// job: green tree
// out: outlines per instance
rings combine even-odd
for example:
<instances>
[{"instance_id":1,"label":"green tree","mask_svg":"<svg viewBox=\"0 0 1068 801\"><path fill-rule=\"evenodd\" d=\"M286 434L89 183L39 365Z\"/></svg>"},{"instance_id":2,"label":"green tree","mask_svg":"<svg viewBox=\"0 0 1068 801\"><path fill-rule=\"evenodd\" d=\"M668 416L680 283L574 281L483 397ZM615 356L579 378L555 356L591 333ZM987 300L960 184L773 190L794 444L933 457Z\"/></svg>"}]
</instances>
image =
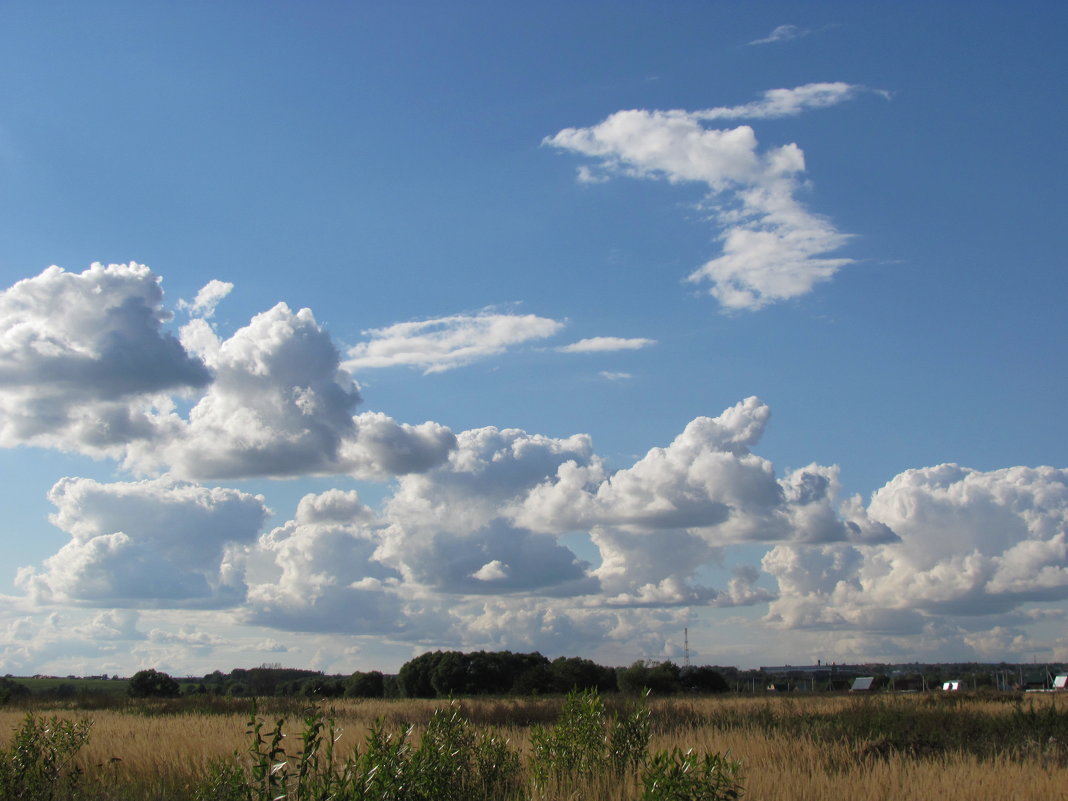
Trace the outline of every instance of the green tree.
<instances>
[{"instance_id":1,"label":"green tree","mask_svg":"<svg viewBox=\"0 0 1068 801\"><path fill-rule=\"evenodd\" d=\"M347 697L368 698L380 698L385 695L384 676L380 671L361 672L356 670L347 681L345 693Z\"/></svg>"},{"instance_id":2,"label":"green tree","mask_svg":"<svg viewBox=\"0 0 1068 801\"><path fill-rule=\"evenodd\" d=\"M136 672L128 684L128 692L131 697L138 698L163 697L176 697L181 693L178 683L168 674L152 669L148 669Z\"/></svg>"},{"instance_id":3,"label":"green tree","mask_svg":"<svg viewBox=\"0 0 1068 801\"><path fill-rule=\"evenodd\" d=\"M680 679L680 668L673 663L667 661L647 666L643 661L637 661L630 667L619 671L618 678L619 690L629 694L639 694L645 689L651 690L654 694L661 695L677 693L683 688Z\"/></svg>"},{"instance_id":4,"label":"green tree","mask_svg":"<svg viewBox=\"0 0 1068 801\"><path fill-rule=\"evenodd\" d=\"M0 705L29 696L31 691L25 685L6 677L0 679Z\"/></svg>"},{"instance_id":5,"label":"green tree","mask_svg":"<svg viewBox=\"0 0 1068 801\"><path fill-rule=\"evenodd\" d=\"M680 677L683 689L690 692L705 693L717 693L726 692L730 689L728 683L721 673L710 666L683 668L680 672Z\"/></svg>"}]
</instances>

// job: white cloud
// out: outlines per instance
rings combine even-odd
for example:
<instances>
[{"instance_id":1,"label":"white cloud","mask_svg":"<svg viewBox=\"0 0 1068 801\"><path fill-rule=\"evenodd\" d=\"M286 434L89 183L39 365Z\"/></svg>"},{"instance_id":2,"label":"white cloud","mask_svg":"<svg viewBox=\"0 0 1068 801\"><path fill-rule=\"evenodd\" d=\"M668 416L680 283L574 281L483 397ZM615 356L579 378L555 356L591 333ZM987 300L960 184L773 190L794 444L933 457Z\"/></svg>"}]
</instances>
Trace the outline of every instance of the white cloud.
<instances>
[{"instance_id":1,"label":"white cloud","mask_svg":"<svg viewBox=\"0 0 1068 801\"><path fill-rule=\"evenodd\" d=\"M808 29L803 29L798 26L791 24L785 24L776 27L767 37L751 41L749 45L758 45L783 42L801 38L812 32Z\"/></svg>"},{"instance_id":2,"label":"white cloud","mask_svg":"<svg viewBox=\"0 0 1068 801\"><path fill-rule=\"evenodd\" d=\"M765 118L795 115L804 110L829 106L853 97L861 88L843 83L823 83L768 91L761 100L743 106L714 108L696 112L628 110L615 113L597 125L586 128L567 128L544 140L545 144L598 160L602 177L616 174L681 182L701 182L709 187L709 207L723 243L723 253L691 273L689 281L712 284L710 292L725 309L755 310L774 302L806 295L816 283L829 279L851 259L824 257L845 244L849 237L837 231L829 221L808 211L797 199L805 166L802 150L795 143L760 151L754 130L745 124L731 129L705 128L704 122L722 118ZM586 181L595 176L590 167L584 165Z\"/></svg>"},{"instance_id":3,"label":"white cloud","mask_svg":"<svg viewBox=\"0 0 1068 801\"><path fill-rule=\"evenodd\" d=\"M821 82L808 84L793 88L779 88L765 91L760 100L734 107L718 107L694 112L686 116L706 121L721 119L769 119L796 116L807 110L826 108L852 99L865 90L862 86L839 82Z\"/></svg>"},{"instance_id":4,"label":"white cloud","mask_svg":"<svg viewBox=\"0 0 1068 801\"><path fill-rule=\"evenodd\" d=\"M485 564L478 570L471 574L473 578L483 581L492 581L504 579L509 576L508 566L503 563L499 560L494 560Z\"/></svg>"},{"instance_id":5,"label":"white cloud","mask_svg":"<svg viewBox=\"0 0 1068 801\"><path fill-rule=\"evenodd\" d=\"M764 569L779 580L780 599L771 605L769 620L785 626L848 627L864 630L892 624L912 633L921 630L928 621L1004 615L1029 602L1055 602L1068 598L1068 471L1048 467L1034 468L1017 467L985 473L949 464L903 472L874 494L866 514L896 532L897 540L814 546L780 545L764 557Z\"/></svg>"},{"instance_id":6,"label":"white cloud","mask_svg":"<svg viewBox=\"0 0 1068 801\"><path fill-rule=\"evenodd\" d=\"M607 352L623 350L638 350L656 344L656 340L645 338L631 338L609 337L603 336L583 339L571 344L557 348L558 351L568 353Z\"/></svg>"},{"instance_id":7,"label":"white cloud","mask_svg":"<svg viewBox=\"0 0 1068 801\"><path fill-rule=\"evenodd\" d=\"M287 630L306 631L391 634L401 639L429 613L407 603L399 585L400 574L377 555L383 539L382 524L371 509L364 505L355 491L343 492L334 490L317 496L309 494L301 500L295 518L265 535L243 555L248 590L247 604L242 614L244 621Z\"/></svg>"},{"instance_id":8,"label":"white cloud","mask_svg":"<svg viewBox=\"0 0 1068 801\"><path fill-rule=\"evenodd\" d=\"M166 478L130 483L103 484L84 478L64 478L54 486L48 496L58 511L50 517L53 524L70 534L71 540L44 562L44 571L22 567L15 583L40 603L60 602L115 607L209 607L233 605L244 597L244 586L232 562L232 546L255 539L268 513L262 497L229 489L207 488Z\"/></svg>"},{"instance_id":9,"label":"white cloud","mask_svg":"<svg viewBox=\"0 0 1068 801\"><path fill-rule=\"evenodd\" d=\"M192 480L343 473L378 479L439 465L456 443L451 431L437 423L405 424L377 412L352 417L360 398L357 385L341 367L339 351L308 308L294 313L284 303L260 314L228 338L222 338L202 315L181 328L181 340L162 330L171 317L162 306L161 279L144 265L95 265L78 275L53 267L0 293L0 446L28 444L115 458L127 469L143 474L167 473ZM233 285L212 280L186 308L207 317ZM194 403L186 418L177 413L176 396L193 397Z\"/></svg>"},{"instance_id":10,"label":"white cloud","mask_svg":"<svg viewBox=\"0 0 1068 801\"><path fill-rule=\"evenodd\" d=\"M214 279L199 290L193 302L179 300L178 307L183 310L188 311L191 315L206 318L213 317L217 305L231 292L234 287L232 283Z\"/></svg>"},{"instance_id":11,"label":"white cloud","mask_svg":"<svg viewBox=\"0 0 1068 801\"><path fill-rule=\"evenodd\" d=\"M320 328L309 308L294 313L282 303L254 317L249 324L222 342L199 319L182 329L182 341L212 368L215 379L184 421L176 422L166 444L151 446L134 444L129 451L127 463L142 470L165 468L182 477L213 480L254 476L288 476L313 473L345 472L340 457L343 441L357 436L352 411L361 398L352 378L339 369L339 353L327 333Z\"/></svg>"},{"instance_id":12,"label":"white cloud","mask_svg":"<svg viewBox=\"0 0 1068 801\"><path fill-rule=\"evenodd\" d=\"M839 489L837 468L810 465L777 479L773 465L749 450L758 442L770 417L770 409L754 396L712 418L695 418L668 447L654 449L632 466L608 475L599 460L568 461L511 507L512 521L533 531L562 532L587 529L603 561L593 572L609 603L638 605L715 603L726 605L769 600L769 593L752 588L754 579L738 575L726 592L701 585L694 579L702 567L721 561L723 547L758 542L882 542L896 538L890 528L870 520L854 498L836 508Z\"/></svg>"},{"instance_id":13,"label":"white cloud","mask_svg":"<svg viewBox=\"0 0 1068 801\"><path fill-rule=\"evenodd\" d=\"M356 372L367 369L397 366L421 367L426 374L445 371L502 353L510 347L554 335L564 326L561 322L532 315L499 314L486 311L476 315L459 315L414 322L399 323L383 328L364 331L372 339L349 348L344 368Z\"/></svg>"},{"instance_id":14,"label":"white cloud","mask_svg":"<svg viewBox=\"0 0 1068 801\"><path fill-rule=\"evenodd\" d=\"M160 434L160 414L170 408L169 394L203 387L211 380L205 365L185 352L177 340L161 328L170 316L163 310L160 280L145 265L94 265L78 275L53 267L0 293L0 446L27 444L81 451L98 456L118 456L128 442L153 440Z\"/></svg>"},{"instance_id":15,"label":"white cloud","mask_svg":"<svg viewBox=\"0 0 1068 801\"><path fill-rule=\"evenodd\" d=\"M610 371L601 371L597 374L606 380L617 381L629 380L634 377L632 374L626 372Z\"/></svg>"},{"instance_id":16,"label":"white cloud","mask_svg":"<svg viewBox=\"0 0 1068 801\"><path fill-rule=\"evenodd\" d=\"M506 514L511 505L568 460L588 461L593 455L590 440L585 436L557 439L529 434L519 430L488 427L459 433L457 447L446 463L428 472L400 477L397 490L385 507L389 523L379 556L405 576L407 582L446 593L533 592L554 595L570 595L596 591L596 583L576 555L548 533L535 532L513 524ZM489 566L499 562L499 570Z\"/></svg>"}]
</instances>

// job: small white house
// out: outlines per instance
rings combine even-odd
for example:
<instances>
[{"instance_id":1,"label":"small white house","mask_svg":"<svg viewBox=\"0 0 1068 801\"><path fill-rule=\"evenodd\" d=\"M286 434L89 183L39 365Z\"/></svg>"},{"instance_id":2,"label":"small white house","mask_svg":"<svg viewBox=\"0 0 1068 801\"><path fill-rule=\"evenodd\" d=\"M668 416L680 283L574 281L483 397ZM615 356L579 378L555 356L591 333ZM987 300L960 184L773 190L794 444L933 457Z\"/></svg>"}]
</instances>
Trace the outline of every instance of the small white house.
<instances>
[{"instance_id":1,"label":"small white house","mask_svg":"<svg viewBox=\"0 0 1068 801\"><path fill-rule=\"evenodd\" d=\"M1053 688L1056 690L1068 690L1068 674L1059 674L1054 679Z\"/></svg>"},{"instance_id":2,"label":"small white house","mask_svg":"<svg viewBox=\"0 0 1068 801\"><path fill-rule=\"evenodd\" d=\"M869 692L874 690L876 681L875 677L860 677L855 678L850 688L850 692Z\"/></svg>"},{"instance_id":3,"label":"small white house","mask_svg":"<svg viewBox=\"0 0 1068 801\"><path fill-rule=\"evenodd\" d=\"M961 688L961 681L957 680L953 680L951 681L947 681L942 684L942 691L959 691Z\"/></svg>"}]
</instances>

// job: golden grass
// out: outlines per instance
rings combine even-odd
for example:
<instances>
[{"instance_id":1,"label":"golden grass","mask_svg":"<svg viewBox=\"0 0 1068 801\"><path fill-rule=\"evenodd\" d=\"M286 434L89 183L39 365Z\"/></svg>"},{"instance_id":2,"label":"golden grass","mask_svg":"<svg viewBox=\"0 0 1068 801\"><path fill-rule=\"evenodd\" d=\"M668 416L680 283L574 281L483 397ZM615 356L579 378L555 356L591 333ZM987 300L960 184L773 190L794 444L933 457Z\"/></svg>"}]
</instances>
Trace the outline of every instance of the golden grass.
<instances>
[{"instance_id":1,"label":"golden grass","mask_svg":"<svg viewBox=\"0 0 1068 801\"><path fill-rule=\"evenodd\" d=\"M650 750L678 748L726 753L743 764L747 800L754 801L821 801L840 798L852 801L884 801L904 799L1047 801L1068 796L1068 744L1053 742L1026 757L1010 759L1005 755L983 760L969 754L949 752L919 757L867 747L864 743L822 742L808 735L786 736L744 722L758 714L779 719L803 713L835 714L864 703L877 710L880 705L914 706L951 703L943 696L886 696L861 700L846 695L772 698L708 698L689 700L654 700L651 704L655 731ZM34 714L93 720L92 736L79 761L91 772L105 770L121 785L185 786L204 772L210 760L248 756L247 713L141 715L129 709L91 711L38 708ZM363 741L369 726L379 716L396 730L406 721L420 726L445 702L409 700L366 701L342 700L326 705L342 735L338 751L344 756ZM478 699L461 701L463 715L479 728L494 724L525 757L530 752L529 723L553 721L560 699ZM999 699L961 699L961 707L991 715L1011 714L1016 706ZM4 744L25 716L24 710L0 709L0 744ZM303 721L295 714L287 716L287 750L296 754ZM607 787L583 796L583 801L616 798ZM1040 711L1057 702L1050 696L1027 698ZM705 725L701 721L731 718L744 723L731 726ZM276 718L269 710L260 716L270 728Z\"/></svg>"}]
</instances>

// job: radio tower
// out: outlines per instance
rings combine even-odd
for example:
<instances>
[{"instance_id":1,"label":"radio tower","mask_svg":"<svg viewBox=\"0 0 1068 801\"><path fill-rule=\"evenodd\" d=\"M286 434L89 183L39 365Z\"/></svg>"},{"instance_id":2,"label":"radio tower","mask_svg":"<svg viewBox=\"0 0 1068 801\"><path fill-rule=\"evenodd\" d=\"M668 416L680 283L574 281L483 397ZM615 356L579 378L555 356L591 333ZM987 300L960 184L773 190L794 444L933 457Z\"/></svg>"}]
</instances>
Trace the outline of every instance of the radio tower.
<instances>
[{"instance_id":1,"label":"radio tower","mask_svg":"<svg viewBox=\"0 0 1068 801\"><path fill-rule=\"evenodd\" d=\"M688 644L688 626L684 630L684 667L688 669L690 666L690 656Z\"/></svg>"}]
</instances>

